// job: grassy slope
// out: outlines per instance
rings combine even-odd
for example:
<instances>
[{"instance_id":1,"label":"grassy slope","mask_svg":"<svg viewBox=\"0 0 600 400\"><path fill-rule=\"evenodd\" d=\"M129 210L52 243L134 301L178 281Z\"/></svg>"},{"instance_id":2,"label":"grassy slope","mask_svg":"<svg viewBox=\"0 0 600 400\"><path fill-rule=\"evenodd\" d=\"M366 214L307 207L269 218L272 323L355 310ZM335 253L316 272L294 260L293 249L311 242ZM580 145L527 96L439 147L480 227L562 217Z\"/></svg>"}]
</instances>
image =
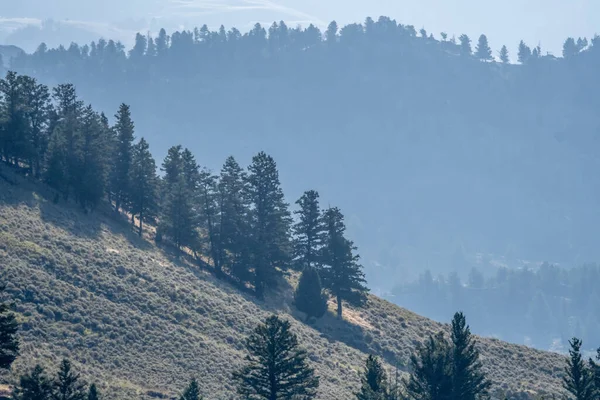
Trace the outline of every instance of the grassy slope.
<instances>
[{"instance_id":1,"label":"grassy slope","mask_svg":"<svg viewBox=\"0 0 600 400\"><path fill-rule=\"evenodd\" d=\"M36 362L55 365L61 357L70 356L86 377L100 382L111 398L139 398L156 392L174 396L190 376L198 376L205 394L211 399L230 399L235 392L228 376L240 364L244 354L244 338L260 320L272 312L282 313L293 321L294 329L307 347L322 379L320 399L347 399L358 386L358 374L367 352L376 352L389 361L405 362L415 345L427 333L439 329L441 325L372 296L366 309L348 310L344 321L339 321L330 313L312 327L301 322L302 316L292 308L289 286L262 303L218 280L211 275L135 236L127 224L108 216L109 212L101 209L90 215L83 214L74 206L54 205L46 188L23 181L4 170L4 175L21 183L15 187L0 178L0 280L8 280L8 291L15 296L20 320L23 324L23 355L15 364L13 377ZM560 356L483 338L481 346L485 363L497 388L519 390L557 390L564 361Z\"/></svg>"}]
</instances>

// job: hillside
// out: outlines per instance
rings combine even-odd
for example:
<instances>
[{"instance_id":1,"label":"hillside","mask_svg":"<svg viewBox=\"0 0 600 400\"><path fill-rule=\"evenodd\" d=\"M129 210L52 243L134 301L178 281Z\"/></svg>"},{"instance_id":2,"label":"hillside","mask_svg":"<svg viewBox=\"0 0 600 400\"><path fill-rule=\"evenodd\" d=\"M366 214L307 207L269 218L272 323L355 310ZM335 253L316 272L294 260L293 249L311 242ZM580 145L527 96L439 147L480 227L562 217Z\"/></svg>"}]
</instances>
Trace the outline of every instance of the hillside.
<instances>
[{"instance_id":1,"label":"hillside","mask_svg":"<svg viewBox=\"0 0 600 400\"><path fill-rule=\"evenodd\" d=\"M289 287L261 302L215 279L212 275L156 246L151 241L138 238L124 221L116 221L107 209L86 215L74 206L53 203L51 194L45 188L14 175L4 167L0 167L0 260L0 280L8 281L8 292L16 298L18 315L22 324L23 348L22 355L13 367L15 375L37 362L55 365L59 357L71 357L87 379L99 381L111 398L120 399L176 394L190 376L199 376L203 391L212 399L232 398L233 388L227 377L241 362L244 338L258 322L270 313L280 313L290 318L303 343L310 349L311 359L322 378L320 399L347 399L358 386L358 375L367 353L372 352L382 355L386 361L404 363L417 342L428 333L440 329L440 325L373 296L369 298L368 306L360 310L348 309L344 321L338 321L331 312L313 326L302 324L302 316L292 308ZM525 392L558 392L563 365L561 356L489 339L481 339L483 360L497 389ZM9 382L14 376L1 378Z\"/></svg>"}]
</instances>

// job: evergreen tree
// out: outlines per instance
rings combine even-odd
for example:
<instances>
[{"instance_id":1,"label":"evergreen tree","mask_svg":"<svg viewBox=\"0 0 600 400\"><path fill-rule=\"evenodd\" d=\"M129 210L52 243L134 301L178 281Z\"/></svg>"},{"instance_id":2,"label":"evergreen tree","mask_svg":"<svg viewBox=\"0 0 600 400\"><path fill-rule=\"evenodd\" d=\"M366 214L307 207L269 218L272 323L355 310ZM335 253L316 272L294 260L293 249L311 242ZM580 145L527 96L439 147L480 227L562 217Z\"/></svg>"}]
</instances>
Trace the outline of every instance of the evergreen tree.
<instances>
[{"instance_id":1,"label":"evergreen tree","mask_svg":"<svg viewBox=\"0 0 600 400\"><path fill-rule=\"evenodd\" d=\"M208 252L213 260L216 272L219 276L222 275L222 269L220 253L220 240L219 236L220 230L218 225L219 217L218 213L219 209L217 202L218 197L217 190L217 177L208 170L204 169L199 173L198 182L198 199L200 214L200 226L206 231L206 240L208 248Z\"/></svg>"},{"instance_id":2,"label":"evergreen tree","mask_svg":"<svg viewBox=\"0 0 600 400\"><path fill-rule=\"evenodd\" d=\"M291 332L291 324L273 315L257 327L247 340L246 347L249 354L245 358L246 364L242 369L234 374L234 378L238 383L238 393L248 399L264 399L268 400L285 399L311 399L316 397L319 384L319 378L308 364L306 351L299 347L297 336Z\"/></svg>"},{"instance_id":3,"label":"evergreen tree","mask_svg":"<svg viewBox=\"0 0 600 400\"><path fill-rule=\"evenodd\" d=\"M346 227L343 220L343 216L338 208L330 208L324 212L323 218L323 222L327 230L322 251L323 273L323 279L326 287L336 299L337 305L337 313L338 317L342 318L342 301L346 301L354 305L360 305L364 303L368 290L365 285L364 273L362 271L362 267L358 262L360 257L353 253L356 249L352 241L346 239L344 235Z\"/></svg>"},{"instance_id":4,"label":"evergreen tree","mask_svg":"<svg viewBox=\"0 0 600 400\"><path fill-rule=\"evenodd\" d=\"M294 212L299 218L293 227L294 239L293 243L294 247L294 259L296 268L300 270L307 267L318 267L319 254L323 239L324 229L321 219L321 214L318 201L319 195L317 191L311 190L304 193L300 199L296 203L301 208Z\"/></svg>"},{"instance_id":5,"label":"evergreen tree","mask_svg":"<svg viewBox=\"0 0 600 400\"><path fill-rule=\"evenodd\" d=\"M55 189L60 193L65 194L68 190L68 186L66 181L67 177L66 154L66 147L65 140L60 130L57 128L51 133L45 164L44 181L51 187Z\"/></svg>"},{"instance_id":6,"label":"evergreen tree","mask_svg":"<svg viewBox=\"0 0 600 400\"><path fill-rule=\"evenodd\" d=\"M593 360L591 357L589 360L591 371L593 377L594 385L593 385L595 389L597 394L600 394L600 365L597 361L600 361L600 348L598 348L596 352L596 360Z\"/></svg>"},{"instance_id":7,"label":"evergreen tree","mask_svg":"<svg viewBox=\"0 0 600 400\"><path fill-rule=\"evenodd\" d=\"M242 169L233 157L228 157L221 171L218 184L219 228L219 248L218 257L220 267L228 269L232 276L243 282L248 281L250 277L248 268L251 263L249 257L250 253L249 248L249 207L247 199L245 186L246 176Z\"/></svg>"},{"instance_id":8,"label":"evergreen tree","mask_svg":"<svg viewBox=\"0 0 600 400\"><path fill-rule=\"evenodd\" d=\"M571 58L578 54L580 51L574 39L575 38L570 37L569 38L568 37L563 45L563 50L562 52L565 59Z\"/></svg>"},{"instance_id":9,"label":"evergreen tree","mask_svg":"<svg viewBox=\"0 0 600 400\"><path fill-rule=\"evenodd\" d=\"M404 387L408 400L452 400L452 354L450 346L448 342L444 337L442 332L434 336L429 336L425 343L418 346L414 354L411 355L409 363L410 377L404 381Z\"/></svg>"},{"instance_id":10,"label":"evergreen tree","mask_svg":"<svg viewBox=\"0 0 600 400\"><path fill-rule=\"evenodd\" d=\"M261 298L264 294L265 289L276 286L278 272L277 267L282 268L286 267L290 257L290 233L291 217L281 188L276 164L273 158L260 151L253 159L248 169L249 173L247 177L247 190L252 207L251 212L252 252L254 267L254 283L257 296Z\"/></svg>"},{"instance_id":11,"label":"evergreen tree","mask_svg":"<svg viewBox=\"0 0 600 400\"><path fill-rule=\"evenodd\" d=\"M34 78L24 77L23 85L27 102L26 115L30 131L29 135L30 141L29 164L32 172L35 177L39 179L42 173L44 161L49 139L49 121L52 110L52 106L50 100L50 92L47 86L38 83Z\"/></svg>"},{"instance_id":12,"label":"evergreen tree","mask_svg":"<svg viewBox=\"0 0 600 400\"><path fill-rule=\"evenodd\" d=\"M139 224L138 235L142 236L144 222L150 223L154 222L158 212L158 177L156 173L156 164L149 150L149 145L142 136L139 143L134 146L132 154L132 161L129 179L131 183L130 194L130 205L132 214L138 217Z\"/></svg>"},{"instance_id":13,"label":"evergreen tree","mask_svg":"<svg viewBox=\"0 0 600 400\"><path fill-rule=\"evenodd\" d=\"M23 78L14 72L9 71L4 79L0 79L0 97L3 100L0 104L0 146L0 155L8 164L18 165L19 160L23 159L27 154L27 150L29 138L29 131L25 111L26 105L22 86Z\"/></svg>"},{"instance_id":14,"label":"evergreen tree","mask_svg":"<svg viewBox=\"0 0 600 400\"><path fill-rule=\"evenodd\" d=\"M361 377L361 386L360 390L356 395L357 400L388 400L388 381L387 374L383 366L378 357L371 355L369 355L366 361L366 365L363 373Z\"/></svg>"},{"instance_id":15,"label":"evergreen tree","mask_svg":"<svg viewBox=\"0 0 600 400\"><path fill-rule=\"evenodd\" d=\"M460 44L460 51L462 55L468 55L468 56L472 55L471 40L466 34L462 34L459 38Z\"/></svg>"},{"instance_id":16,"label":"evergreen tree","mask_svg":"<svg viewBox=\"0 0 600 400\"><path fill-rule=\"evenodd\" d=\"M161 216L158 228L157 236L167 235L172 241L176 248L180 249L184 246L195 248L198 236L195 227L195 212L193 206L193 199L185 179L182 174L177 181L166 190L163 204L161 208Z\"/></svg>"},{"instance_id":17,"label":"evergreen tree","mask_svg":"<svg viewBox=\"0 0 600 400\"><path fill-rule=\"evenodd\" d=\"M94 208L102 198L104 194L108 175L108 138L102 124L100 116L89 106L83 111L83 119L81 129L81 140L79 143L78 154L80 155L78 177L78 181L74 189L78 200L84 208L89 207Z\"/></svg>"},{"instance_id":18,"label":"evergreen tree","mask_svg":"<svg viewBox=\"0 0 600 400\"><path fill-rule=\"evenodd\" d=\"M532 53L530 47L526 45L522 40L519 45L518 54L518 61L522 64L526 64L530 59L532 55Z\"/></svg>"},{"instance_id":19,"label":"evergreen tree","mask_svg":"<svg viewBox=\"0 0 600 400\"><path fill-rule=\"evenodd\" d=\"M563 378L563 387L569 395L568 399L579 400L589 400L596 399L594 384L594 378L591 372L585 364L581 352L582 341L578 338L574 338L568 342L571 347L569 351L569 357L565 371L565 375Z\"/></svg>"},{"instance_id":20,"label":"evergreen tree","mask_svg":"<svg viewBox=\"0 0 600 400\"><path fill-rule=\"evenodd\" d=\"M9 304L2 302L0 305L0 369L9 369L11 365L19 354L19 341L17 336L18 326L15 315L9 312L10 307ZM5 289L5 286L0 286L0 295L2 295Z\"/></svg>"},{"instance_id":21,"label":"evergreen tree","mask_svg":"<svg viewBox=\"0 0 600 400\"><path fill-rule=\"evenodd\" d=\"M131 117L130 107L125 104L121 104L115 117L116 121L114 128L116 135L116 144L114 158L112 163L113 167L111 177L111 186L112 196L115 202L115 209L118 213L122 207L126 207L129 199L130 191L130 172L132 160L132 156L134 136L134 124Z\"/></svg>"},{"instance_id":22,"label":"evergreen tree","mask_svg":"<svg viewBox=\"0 0 600 400\"><path fill-rule=\"evenodd\" d=\"M57 378L54 384L53 400L85 400L87 396L87 392L84 385L80 380L80 376L73 371L70 361L68 359L64 359L61 363Z\"/></svg>"},{"instance_id":23,"label":"evergreen tree","mask_svg":"<svg viewBox=\"0 0 600 400\"><path fill-rule=\"evenodd\" d=\"M100 395L98 390L95 384L93 383L92 383L89 388L87 398L87 400L100 400Z\"/></svg>"},{"instance_id":24,"label":"evergreen tree","mask_svg":"<svg viewBox=\"0 0 600 400\"><path fill-rule=\"evenodd\" d=\"M476 342L471 333L463 313L459 312L454 315L451 325L452 355L452 400L474 400L487 398L491 383L486 377L482 369L482 365L479 359L479 352L476 348Z\"/></svg>"},{"instance_id":25,"label":"evergreen tree","mask_svg":"<svg viewBox=\"0 0 600 400\"><path fill-rule=\"evenodd\" d=\"M44 370L41 366L37 365L32 371L31 373L23 375L20 378L19 385L13 390L13 399L18 400L49 400L53 398L53 383L47 376Z\"/></svg>"},{"instance_id":26,"label":"evergreen tree","mask_svg":"<svg viewBox=\"0 0 600 400\"><path fill-rule=\"evenodd\" d=\"M308 320L312 317L319 318L323 316L327 310L327 297L323 292L318 271L313 267L307 266L301 274L298 285L296 289L294 299L295 305L298 309L306 314Z\"/></svg>"},{"instance_id":27,"label":"evergreen tree","mask_svg":"<svg viewBox=\"0 0 600 400\"><path fill-rule=\"evenodd\" d=\"M490 61L493 59L492 55L492 51L490 47L489 48L488 40L486 36L487 35L482 34L479 38L478 43L476 47L476 52L475 54L478 59L484 61Z\"/></svg>"},{"instance_id":28,"label":"evergreen tree","mask_svg":"<svg viewBox=\"0 0 600 400\"><path fill-rule=\"evenodd\" d=\"M509 59L509 53L507 48L506 45L503 45L499 53L499 57L501 62L505 64L508 64L510 60Z\"/></svg>"},{"instance_id":29,"label":"evergreen tree","mask_svg":"<svg viewBox=\"0 0 600 400\"><path fill-rule=\"evenodd\" d=\"M203 398L200 394L199 388L197 380L193 378L185 390L180 398L180 400L202 400Z\"/></svg>"}]
</instances>

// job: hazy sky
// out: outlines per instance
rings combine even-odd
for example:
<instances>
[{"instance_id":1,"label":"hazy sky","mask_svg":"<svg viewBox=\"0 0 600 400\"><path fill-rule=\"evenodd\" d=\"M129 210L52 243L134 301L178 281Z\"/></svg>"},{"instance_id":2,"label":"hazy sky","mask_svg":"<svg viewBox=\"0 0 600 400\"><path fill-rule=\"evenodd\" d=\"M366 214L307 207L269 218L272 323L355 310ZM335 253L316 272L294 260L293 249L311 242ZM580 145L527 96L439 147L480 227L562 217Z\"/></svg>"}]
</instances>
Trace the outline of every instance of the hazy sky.
<instances>
[{"instance_id":1,"label":"hazy sky","mask_svg":"<svg viewBox=\"0 0 600 400\"><path fill-rule=\"evenodd\" d=\"M441 31L458 35L466 32L474 41L480 33L486 33L495 51L504 43L514 51L521 38L533 47L541 42L543 50L559 53L564 39L568 36L593 36L596 31L600 32L600 0L512 0L496 1L466 0L217 0L21 0L17 2L3 1L3 6L0 10L0 27L5 33L0 37L5 43L11 39L9 31L25 24L35 23L43 19L68 20L79 27L84 27L98 34L115 36L128 42L133 32L164 25L172 29L181 26L188 28L205 23L212 27L217 27L222 23L228 27L233 25L245 30L257 21L267 23L282 19L291 24L313 22L323 26L334 19L343 24L363 20L367 16L387 15L402 23L415 25L417 29L424 27L438 38Z\"/></svg>"}]
</instances>

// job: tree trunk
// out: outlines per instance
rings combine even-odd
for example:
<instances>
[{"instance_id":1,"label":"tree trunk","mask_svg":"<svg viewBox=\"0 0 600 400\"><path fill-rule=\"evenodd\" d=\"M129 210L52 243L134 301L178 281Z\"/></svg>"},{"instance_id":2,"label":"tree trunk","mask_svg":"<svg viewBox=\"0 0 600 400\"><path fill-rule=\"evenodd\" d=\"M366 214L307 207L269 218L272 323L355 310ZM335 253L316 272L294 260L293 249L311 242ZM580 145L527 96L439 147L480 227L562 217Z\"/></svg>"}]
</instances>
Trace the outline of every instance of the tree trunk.
<instances>
[{"instance_id":1,"label":"tree trunk","mask_svg":"<svg viewBox=\"0 0 600 400\"><path fill-rule=\"evenodd\" d=\"M338 297L337 295L337 314L338 318L342 319L342 300L339 295Z\"/></svg>"}]
</instances>

